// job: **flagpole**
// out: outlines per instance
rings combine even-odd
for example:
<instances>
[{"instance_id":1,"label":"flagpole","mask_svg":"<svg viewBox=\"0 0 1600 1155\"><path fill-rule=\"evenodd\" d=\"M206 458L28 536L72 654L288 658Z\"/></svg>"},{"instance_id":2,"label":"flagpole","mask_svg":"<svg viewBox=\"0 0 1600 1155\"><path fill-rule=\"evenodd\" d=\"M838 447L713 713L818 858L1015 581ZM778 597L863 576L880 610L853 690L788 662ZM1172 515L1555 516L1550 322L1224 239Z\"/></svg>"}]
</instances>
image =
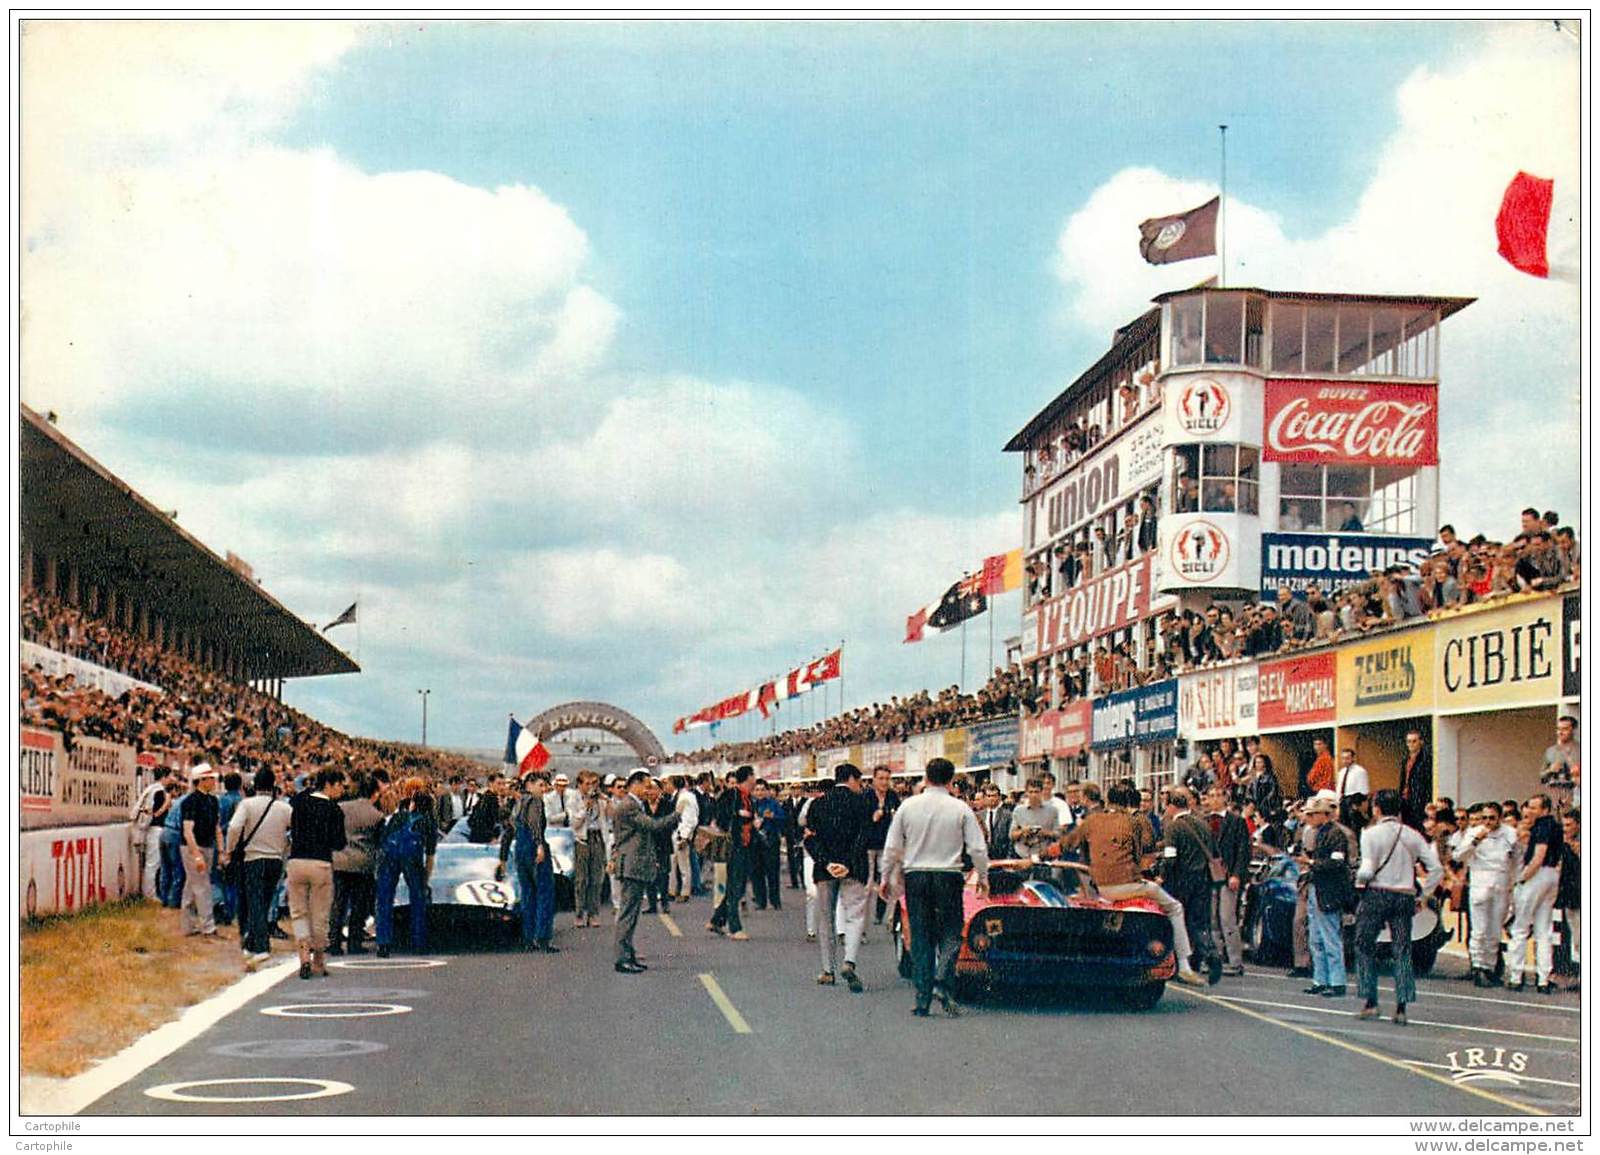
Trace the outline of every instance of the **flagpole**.
<instances>
[{"instance_id":1,"label":"flagpole","mask_svg":"<svg viewBox=\"0 0 1600 1155\"><path fill-rule=\"evenodd\" d=\"M967 631L967 619L963 618L961 624L961 640L960 679L959 692L965 693L965 686L966 645Z\"/></svg>"},{"instance_id":2,"label":"flagpole","mask_svg":"<svg viewBox=\"0 0 1600 1155\"><path fill-rule=\"evenodd\" d=\"M1218 287L1226 287L1226 247L1225 240L1227 179L1226 156L1226 137L1227 125L1222 123L1219 127L1221 150L1221 192L1219 206L1218 235L1219 269Z\"/></svg>"},{"instance_id":3,"label":"flagpole","mask_svg":"<svg viewBox=\"0 0 1600 1155\"><path fill-rule=\"evenodd\" d=\"M985 682L994 666L994 611L991 597L989 602L987 615L989 620L989 633L988 662L985 673Z\"/></svg>"}]
</instances>

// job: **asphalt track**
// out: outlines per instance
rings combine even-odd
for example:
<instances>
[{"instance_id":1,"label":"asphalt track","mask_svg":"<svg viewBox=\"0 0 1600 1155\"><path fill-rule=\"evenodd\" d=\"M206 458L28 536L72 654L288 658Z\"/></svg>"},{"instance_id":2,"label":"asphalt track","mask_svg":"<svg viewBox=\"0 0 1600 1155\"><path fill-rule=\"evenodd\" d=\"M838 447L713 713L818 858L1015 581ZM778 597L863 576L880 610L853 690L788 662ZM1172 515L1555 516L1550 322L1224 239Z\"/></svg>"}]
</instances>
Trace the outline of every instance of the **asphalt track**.
<instances>
[{"instance_id":1,"label":"asphalt track","mask_svg":"<svg viewBox=\"0 0 1600 1155\"><path fill-rule=\"evenodd\" d=\"M786 909L748 916L749 943L706 935L707 900L674 907L671 922L644 916L636 941L649 973L627 978L611 971L611 927L577 930L558 917L558 955L530 955L483 943L416 958L360 959L320 980L289 978L83 1111L85 1116L158 1115L979 1115L1275 1115L1428 1116L1572 1114L1579 1108L1578 996L1481 991L1454 977L1423 979L1409 1027L1355 1020L1356 1001L1310 998L1280 969L1259 968L1195 994L1172 985L1156 1009L1138 1014L1097 998L987 999L956 1019L912 1017L910 985L897 977L885 929L874 928L860 960L867 993L816 986L817 949L804 941L800 894L785 890ZM203 1080L331 1080L351 1089L319 1098L263 1102L263 1096L315 1091L313 1084L247 1082L182 1087ZM242 1102L187 1102L152 1096L174 1083L179 1095L235 1096ZM309 1013L359 1016L313 1019L267 1012L301 1003ZM1483 1069L1458 1084L1451 1071L1469 1064ZM1446 956L1438 969L1460 973L1461 961Z\"/></svg>"}]
</instances>

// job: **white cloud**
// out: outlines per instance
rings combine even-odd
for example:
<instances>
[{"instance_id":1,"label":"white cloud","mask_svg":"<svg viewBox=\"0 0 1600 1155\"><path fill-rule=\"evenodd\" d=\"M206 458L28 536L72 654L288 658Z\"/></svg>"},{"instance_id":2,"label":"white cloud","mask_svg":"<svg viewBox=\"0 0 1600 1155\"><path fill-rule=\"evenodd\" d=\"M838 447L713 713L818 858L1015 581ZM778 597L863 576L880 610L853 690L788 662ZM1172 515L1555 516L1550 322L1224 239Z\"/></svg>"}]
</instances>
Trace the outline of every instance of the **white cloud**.
<instances>
[{"instance_id":1,"label":"white cloud","mask_svg":"<svg viewBox=\"0 0 1600 1155\"><path fill-rule=\"evenodd\" d=\"M1463 526L1482 527L1492 535L1507 532L1522 504L1576 506L1579 482L1575 406L1579 369L1577 284L1533 278L1512 269L1496 252L1494 221L1506 185L1519 169L1556 180L1550 249L1552 266L1576 269L1579 172L1578 45L1545 21L1495 27L1471 57L1449 67L1418 69L1396 94L1397 127L1380 148L1375 173L1349 217L1316 237L1287 236L1279 218L1263 205L1228 198L1229 282L1274 288L1475 296L1478 301L1444 325L1441 362L1442 514ZM1112 175L1063 226L1054 256L1072 319L1106 336L1143 310L1154 294L1196 283L1216 271L1209 260L1153 269L1138 257L1133 226L1138 220L1179 210L1215 195L1217 186L1139 167ZM1506 453L1492 430L1516 430L1517 444L1540 446L1539 454ZM1549 438L1527 439L1535 428L1547 430ZM1491 412L1504 424L1486 424Z\"/></svg>"}]
</instances>

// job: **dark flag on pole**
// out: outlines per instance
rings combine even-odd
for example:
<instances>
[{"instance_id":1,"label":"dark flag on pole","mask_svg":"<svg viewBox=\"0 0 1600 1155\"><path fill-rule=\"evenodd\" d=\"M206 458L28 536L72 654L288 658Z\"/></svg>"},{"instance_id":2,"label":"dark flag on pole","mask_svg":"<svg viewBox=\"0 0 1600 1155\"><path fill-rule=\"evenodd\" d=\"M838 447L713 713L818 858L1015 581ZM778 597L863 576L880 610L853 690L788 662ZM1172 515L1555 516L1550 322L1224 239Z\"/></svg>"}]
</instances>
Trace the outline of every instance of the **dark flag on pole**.
<instances>
[{"instance_id":1,"label":"dark flag on pole","mask_svg":"<svg viewBox=\"0 0 1600 1155\"><path fill-rule=\"evenodd\" d=\"M1140 253L1149 264L1158 265L1217 255L1217 228L1220 197L1215 197L1204 204L1180 214L1148 219L1140 223Z\"/></svg>"},{"instance_id":2,"label":"dark flag on pole","mask_svg":"<svg viewBox=\"0 0 1600 1155\"><path fill-rule=\"evenodd\" d=\"M352 605L342 612L338 617L323 628L324 633L337 626L357 622L357 603L352 603Z\"/></svg>"},{"instance_id":3,"label":"dark flag on pole","mask_svg":"<svg viewBox=\"0 0 1600 1155\"><path fill-rule=\"evenodd\" d=\"M987 599L983 592L983 573L964 578L950 587L943 596L938 606L927 619L927 625L937 630L946 630L987 611Z\"/></svg>"}]
</instances>

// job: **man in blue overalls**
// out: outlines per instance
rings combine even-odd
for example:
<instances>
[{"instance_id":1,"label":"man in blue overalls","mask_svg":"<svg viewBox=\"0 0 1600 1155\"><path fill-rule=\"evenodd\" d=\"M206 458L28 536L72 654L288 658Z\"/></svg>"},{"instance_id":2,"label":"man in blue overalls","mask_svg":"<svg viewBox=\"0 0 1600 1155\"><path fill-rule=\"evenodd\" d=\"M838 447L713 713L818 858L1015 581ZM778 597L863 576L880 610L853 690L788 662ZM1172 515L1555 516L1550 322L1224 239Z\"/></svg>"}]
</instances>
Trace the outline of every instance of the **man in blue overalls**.
<instances>
[{"instance_id":1,"label":"man in blue overalls","mask_svg":"<svg viewBox=\"0 0 1600 1155\"><path fill-rule=\"evenodd\" d=\"M515 851L515 876L521 914L522 945L525 950L556 953L560 950L552 945L555 902L552 858L545 836L546 824L544 795L549 784L549 777L540 771L528 771L522 778L523 794L514 807L511 820L502 837L496 879L504 879L507 859Z\"/></svg>"}]
</instances>

